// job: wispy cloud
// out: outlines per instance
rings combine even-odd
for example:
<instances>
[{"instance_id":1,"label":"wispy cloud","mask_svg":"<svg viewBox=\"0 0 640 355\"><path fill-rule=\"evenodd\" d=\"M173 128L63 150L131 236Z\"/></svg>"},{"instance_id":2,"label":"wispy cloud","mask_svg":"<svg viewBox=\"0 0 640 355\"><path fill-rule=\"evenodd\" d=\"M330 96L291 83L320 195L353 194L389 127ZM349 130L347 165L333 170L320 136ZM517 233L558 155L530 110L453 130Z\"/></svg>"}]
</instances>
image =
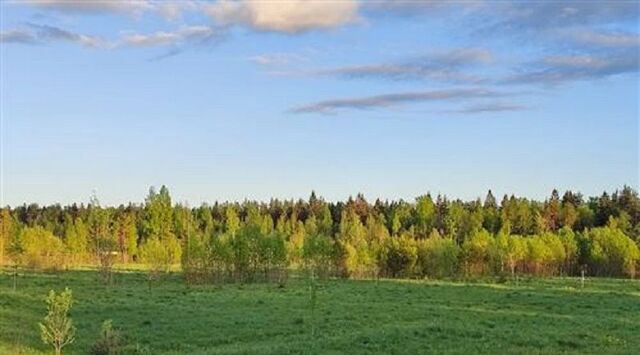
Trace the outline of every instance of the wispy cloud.
<instances>
[{"instance_id":1,"label":"wispy cloud","mask_svg":"<svg viewBox=\"0 0 640 355\"><path fill-rule=\"evenodd\" d=\"M54 42L69 42L78 44L87 47L96 48L105 46L106 42L101 37L83 34L67 30L54 26L29 23L23 28L13 29L0 33L0 42L7 43L36 44L44 44Z\"/></svg>"},{"instance_id":2,"label":"wispy cloud","mask_svg":"<svg viewBox=\"0 0 640 355\"><path fill-rule=\"evenodd\" d=\"M626 22L633 23L637 20L640 13L640 9L636 1L537 1L533 2L505 1L481 9L485 12L477 15L498 20L492 27L499 30L509 30L515 33L519 30L528 30L537 31L588 25L604 25L614 23Z\"/></svg>"},{"instance_id":3,"label":"wispy cloud","mask_svg":"<svg viewBox=\"0 0 640 355\"><path fill-rule=\"evenodd\" d=\"M104 40L97 36L88 35L65 30L58 27L48 25L28 24L37 30L37 37L45 41L66 41L79 44L83 46L96 48L104 45Z\"/></svg>"},{"instance_id":4,"label":"wispy cloud","mask_svg":"<svg viewBox=\"0 0 640 355\"><path fill-rule=\"evenodd\" d=\"M568 33L568 37L579 43L595 46L606 47L636 47L640 48L640 36L638 33L620 32L615 32L595 31L588 29L572 30Z\"/></svg>"},{"instance_id":5,"label":"wispy cloud","mask_svg":"<svg viewBox=\"0 0 640 355\"><path fill-rule=\"evenodd\" d=\"M122 13L138 15L146 11L154 9L157 4L151 1L145 0L21 0L11 2L17 4L31 5L37 7L61 12L76 13L87 13L91 14L102 13Z\"/></svg>"},{"instance_id":6,"label":"wispy cloud","mask_svg":"<svg viewBox=\"0 0 640 355\"><path fill-rule=\"evenodd\" d=\"M441 90L414 92L396 93L372 96L349 98L342 98L322 101L306 105L291 109L290 112L299 114L304 113L313 113L332 114L344 109L369 109L381 107L388 107L411 103L465 99L486 98L493 98L514 95L511 93L506 93L494 91L482 88L467 89Z\"/></svg>"},{"instance_id":7,"label":"wispy cloud","mask_svg":"<svg viewBox=\"0 0 640 355\"><path fill-rule=\"evenodd\" d=\"M541 60L530 64L521 69L516 73L501 81L501 83L510 84L532 84L555 85L573 81L593 79L598 79L621 74L638 72L640 68L639 57L637 51L631 50L609 56L576 55L574 56L548 56Z\"/></svg>"},{"instance_id":8,"label":"wispy cloud","mask_svg":"<svg viewBox=\"0 0 640 355\"><path fill-rule=\"evenodd\" d=\"M333 28L355 22L358 17L358 2L351 0L334 1L318 0L289 0L276 3L258 0L242 0L236 1L220 0L204 7L204 12L223 25L239 25L246 26L255 30L291 33L298 33L312 30Z\"/></svg>"},{"instance_id":9,"label":"wispy cloud","mask_svg":"<svg viewBox=\"0 0 640 355\"><path fill-rule=\"evenodd\" d=\"M429 80L462 83L479 83L486 80L480 76L461 72L461 68L482 64L487 64L493 61L493 54L489 50L482 48L463 48L434 54L399 63L372 64L349 66L320 70L315 73L322 75L331 75L349 78L369 78L399 80Z\"/></svg>"},{"instance_id":10,"label":"wispy cloud","mask_svg":"<svg viewBox=\"0 0 640 355\"><path fill-rule=\"evenodd\" d=\"M152 58L153 61L176 55L193 46L212 46L225 38L226 34L224 29L201 25L197 26L185 26L173 31L161 31L143 34L127 32L122 34L116 39L109 40L101 37L83 34L49 25L27 23L25 27L10 30L0 33L0 42L7 43L34 44L47 44L55 42L68 42L91 48L110 49L115 49L124 47L139 48L164 47L171 47L167 52Z\"/></svg>"},{"instance_id":11,"label":"wispy cloud","mask_svg":"<svg viewBox=\"0 0 640 355\"><path fill-rule=\"evenodd\" d=\"M178 55L190 48L197 47L210 47L217 44L226 38L227 31L223 28L215 28L207 26L187 26L171 32L161 31L146 34L134 33L128 33L122 36L115 47L149 48L147 47L169 47L168 51L150 58L149 61L157 61Z\"/></svg>"},{"instance_id":12,"label":"wispy cloud","mask_svg":"<svg viewBox=\"0 0 640 355\"><path fill-rule=\"evenodd\" d=\"M473 10L484 6L485 1L481 0L451 1L449 0L425 0L421 1L411 0L372 0L370 1L363 1L361 5L363 12L379 16L397 16L410 17L423 16L438 15L447 10L456 10L460 12L465 12L468 10Z\"/></svg>"},{"instance_id":13,"label":"wispy cloud","mask_svg":"<svg viewBox=\"0 0 640 355\"><path fill-rule=\"evenodd\" d=\"M80 14L96 15L105 14L119 14L136 17L139 17L146 13L155 13L169 20L175 20L181 17L182 13L186 10L197 11L202 7L200 1L192 0L169 1L157 0L9 0L9 4L28 5L41 9L54 11L60 13L81 15Z\"/></svg>"},{"instance_id":14,"label":"wispy cloud","mask_svg":"<svg viewBox=\"0 0 640 355\"><path fill-rule=\"evenodd\" d=\"M302 55L294 53L284 53L271 53L258 55L250 57L249 60L255 64L266 67L283 66L296 65L301 62L305 62L309 59Z\"/></svg>"},{"instance_id":15,"label":"wispy cloud","mask_svg":"<svg viewBox=\"0 0 640 355\"><path fill-rule=\"evenodd\" d=\"M208 26L187 26L171 32L161 31L145 34L136 33L123 35L120 41L121 45L136 47L147 47L158 46L175 45L187 43L206 43L213 40L218 40L224 35L224 31L220 29L215 29Z\"/></svg>"},{"instance_id":16,"label":"wispy cloud","mask_svg":"<svg viewBox=\"0 0 640 355\"><path fill-rule=\"evenodd\" d=\"M0 32L0 43L14 43L29 44L33 44L37 43L37 39L33 31L28 30L24 29L12 29L6 31Z\"/></svg>"},{"instance_id":17,"label":"wispy cloud","mask_svg":"<svg viewBox=\"0 0 640 355\"><path fill-rule=\"evenodd\" d=\"M451 113L470 114L495 113L498 112L508 112L528 110L529 107L517 104L495 103L484 104L474 105L462 108L462 109L447 111Z\"/></svg>"}]
</instances>

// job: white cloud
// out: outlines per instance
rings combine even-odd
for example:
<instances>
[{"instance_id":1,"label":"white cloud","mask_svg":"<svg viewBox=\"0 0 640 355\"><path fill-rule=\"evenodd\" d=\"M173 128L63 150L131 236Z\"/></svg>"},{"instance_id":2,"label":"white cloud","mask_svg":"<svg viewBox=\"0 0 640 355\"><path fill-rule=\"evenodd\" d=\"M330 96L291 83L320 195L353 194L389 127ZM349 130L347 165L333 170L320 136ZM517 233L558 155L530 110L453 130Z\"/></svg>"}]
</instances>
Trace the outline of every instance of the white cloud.
<instances>
[{"instance_id":1,"label":"white cloud","mask_svg":"<svg viewBox=\"0 0 640 355\"><path fill-rule=\"evenodd\" d=\"M220 23L226 25L241 25L248 26L256 30L294 33L312 30L333 28L354 22L357 18L358 4L355 0L292 0L277 2L254 0L243 0L239 1L222 0L205 7L204 11Z\"/></svg>"},{"instance_id":2,"label":"white cloud","mask_svg":"<svg viewBox=\"0 0 640 355\"><path fill-rule=\"evenodd\" d=\"M577 41L582 43L605 47L636 47L640 46L640 35L636 33L612 32L599 32L587 30L580 31L576 31L572 32L571 37Z\"/></svg>"},{"instance_id":3,"label":"white cloud","mask_svg":"<svg viewBox=\"0 0 640 355\"><path fill-rule=\"evenodd\" d=\"M195 0L9 0L10 3L20 5L28 5L47 10L71 14L99 14L110 13L127 15L138 17L146 13L151 12L156 13L168 20L175 20L179 19L185 10L195 11L201 8L199 1Z\"/></svg>"},{"instance_id":4,"label":"white cloud","mask_svg":"<svg viewBox=\"0 0 640 355\"><path fill-rule=\"evenodd\" d=\"M217 38L222 34L221 32L208 26L187 26L171 32L160 31L148 34L126 34L122 36L121 43L122 44L134 47L146 47L179 44L189 42L206 41L210 39Z\"/></svg>"},{"instance_id":5,"label":"white cloud","mask_svg":"<svg viewBox=\"0 0 640 355\"><path fill-rule=\"evenodd\" d=\"M154 5L151 1L145 0L58 0L25 0L23 1L16 1L13 3L21 4L25 4L61 12L92 13L112 12L121 13L138 14L153 9Z\"/></svg>"},{"instance_id":6,"label":"white cloud","mask_svg":"<svg viewBox=\"0 0 640 355\"><path fill-rule=\"evenodd\" d=\"M263 54L254 56L249 58L250 61L258 65L267 67L274 66L284 66L298 63L307 61L307 58L301 55L293 53L272 53L268 54Z\"/></svg>"}]
</instances>

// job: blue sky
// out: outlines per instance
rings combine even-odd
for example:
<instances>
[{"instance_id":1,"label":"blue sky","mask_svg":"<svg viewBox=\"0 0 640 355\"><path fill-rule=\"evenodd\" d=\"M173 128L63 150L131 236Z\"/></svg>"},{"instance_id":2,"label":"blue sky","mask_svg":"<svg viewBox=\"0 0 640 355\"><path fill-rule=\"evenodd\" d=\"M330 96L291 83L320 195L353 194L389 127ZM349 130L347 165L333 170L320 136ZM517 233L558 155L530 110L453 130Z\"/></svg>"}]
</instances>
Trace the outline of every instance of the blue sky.
<instances>
[{"instance_id":1,"label":"blue sky","mask_svg":"<svg viewBox=\"0 0 640 355\"><path fill-rule=\"evenodd\" d=\"M331 201L361 192L369 198L411 199L428 191L466 199L485 196L487 190L544 199L553 188L578 190L588 195L629 185L638 188L639 2L379 1L115 1L27 0L1 2L2 204L86 202L94 189L106 205L142 201L150 185L168 185L175 200L197 205L204 201L307 197L312 189Z\"/></svg>"}]
</instances>

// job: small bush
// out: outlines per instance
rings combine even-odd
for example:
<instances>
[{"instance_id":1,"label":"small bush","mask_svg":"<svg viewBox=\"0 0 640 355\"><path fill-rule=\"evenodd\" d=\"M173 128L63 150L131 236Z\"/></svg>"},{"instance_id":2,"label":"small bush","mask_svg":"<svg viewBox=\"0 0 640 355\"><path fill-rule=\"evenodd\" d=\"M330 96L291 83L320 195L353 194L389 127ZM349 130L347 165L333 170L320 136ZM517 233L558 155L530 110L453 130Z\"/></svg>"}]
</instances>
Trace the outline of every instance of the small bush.
<instances>
[{"instance_id":1,"label":"small bush","mask_svg":"<svg viewBox=\"0 0 640 355\"><path fill-rule=\"evenodd\" d=\"M71 318L69 316L69 312L73 304L72 291L67 288L63 292L58 295L51 289L46 300L48 313L43 322L39 324L41 331L41 338L44 343L52 346L56 355L60 355L64 347L72 343L75 339L75 333L76 329L73 325Z\"/></svg>"},{"instance_id":2,"label":"small bush","mask_svg":"<svg viewBox=\"0 0 640 355\"><path fill-rule=\"evenodd\" d=\"M101 329L100 337L92 346L90 350L90 354L95 355L113 355L124 354L126 347L126 343L118 330L114 329L111 320L107 320L103 322Z\"/></svg>"}]
</instances>

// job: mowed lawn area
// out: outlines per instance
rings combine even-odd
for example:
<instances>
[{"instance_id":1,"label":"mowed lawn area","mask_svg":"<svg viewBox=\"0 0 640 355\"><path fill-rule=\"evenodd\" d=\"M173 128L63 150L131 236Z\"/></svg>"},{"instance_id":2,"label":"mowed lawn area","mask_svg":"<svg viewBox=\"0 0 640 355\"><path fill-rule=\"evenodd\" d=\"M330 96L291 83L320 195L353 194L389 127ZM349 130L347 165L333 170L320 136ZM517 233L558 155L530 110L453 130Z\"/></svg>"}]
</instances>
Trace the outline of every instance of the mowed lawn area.
<instances>
[{"instance_id":1,"label":"mowed lawn area","mask_svg":"<svg viewBox=\"0 0 640 355\"><path fill-rule=\"evenodd\" d=\"M95 271L66 271L57 273L29 273L20 276L17 291L13 290L11 276L5 272L0 282L0 354L52 353L40 340L38 323L46 313L44 298L50 289L72 288L75 301L71 314L77 329L77 340L62 353L85 354L96 339L102 322L109 318L143 354L194 354L379 353L464 353L468 354L485 353L597 353L640 354L640 282L631 280L588 279L583 290L578 279L549 279L499 283L487 281L462 282L381 280L377 281L331 280L318 282L313 312L309 284L305 279L292 277L284 288L269 284L210 286L187 286L178 273L169 276L149 290L145 274L137 272L117 272L113 286L102 286Z\"/></svg>"}]
</instances>

